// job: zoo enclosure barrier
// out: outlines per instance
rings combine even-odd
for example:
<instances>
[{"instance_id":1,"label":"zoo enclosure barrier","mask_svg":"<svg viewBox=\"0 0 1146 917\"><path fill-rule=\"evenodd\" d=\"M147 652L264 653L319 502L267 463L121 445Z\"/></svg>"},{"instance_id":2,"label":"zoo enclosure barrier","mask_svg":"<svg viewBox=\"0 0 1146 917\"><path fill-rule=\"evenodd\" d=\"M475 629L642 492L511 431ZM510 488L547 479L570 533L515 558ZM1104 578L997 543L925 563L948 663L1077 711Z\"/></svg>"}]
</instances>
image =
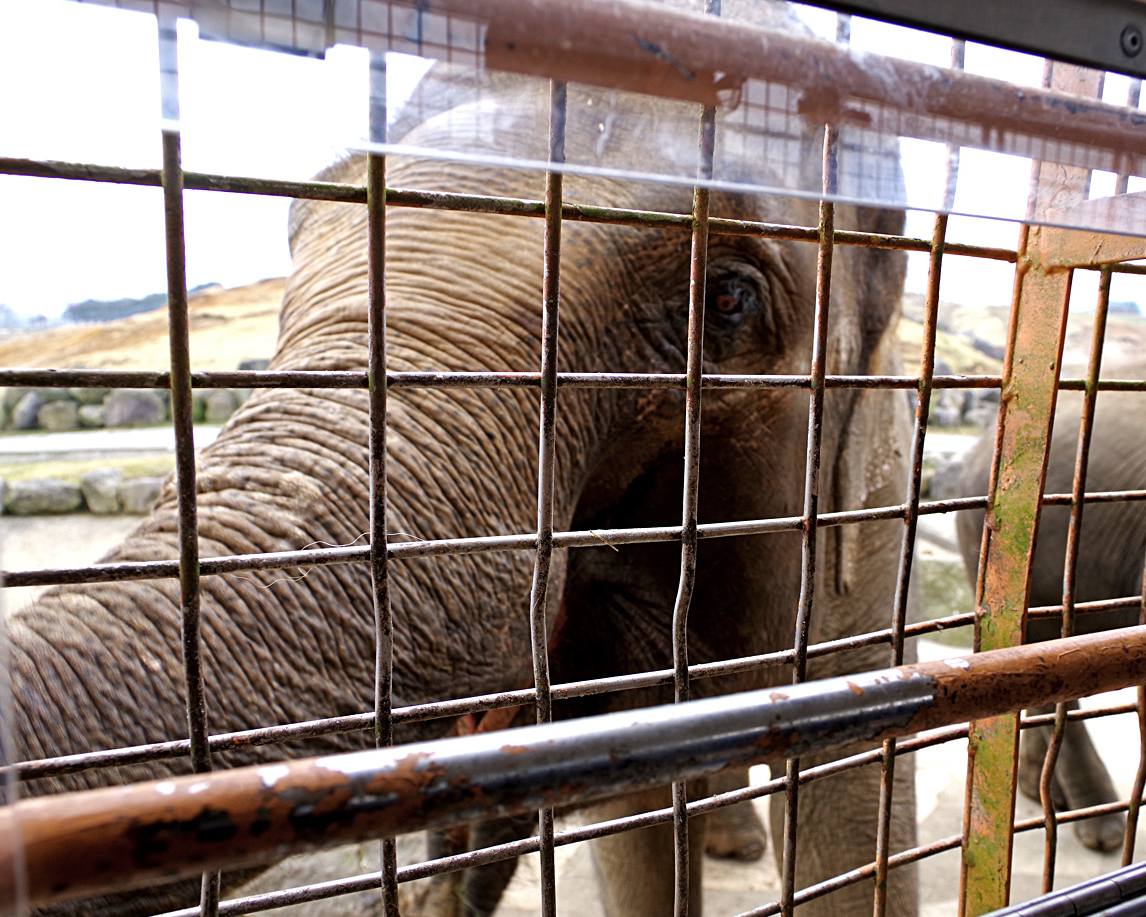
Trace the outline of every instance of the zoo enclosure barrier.
<instances>
[{"instance_id":1,"label":"zoo enclosure barrier","mask_svg":"<svg viewBox=\"0 0 1146 917\"><path fill-rule=\"evenodd\" d=\"M1003 658L997 677L1023 676L1023 660L1046 660L1040 649L1008 650L1025 614L1078 613L1069 571L1062 608L1025 610L1026 566L1039 505L1071 505L1074 551L1083 503L1146 499L1146 490L1085 494L1086 451L1098 391L1142 391L1146 383L1099 378L1110 277L1146 270L1129 262L1144 253L1140 239L1095 230L1143 231L1142 198L1127 192L1127 177L1146 171L1138 103L1126 108L1065 98L1064 87L1096 94L1095 80L1071 67L1048 67L1047 89L1021 89L899 61L888 63L892 78L878 80L844 49L795 35L774 38L798 49L790 58L758 54L759 31L742 23L686 18L674 11L585 2L565 5L562 16L534 18L533 6L503 0L413 8L364 0L360 4L324 3L317 19L230 7L143 3L159 16L164 113L162 171L43 161L0 159L2 173L163 187L166 207L172 366L170 373L0 369L0 382L10 385L171 388L183 546L178 560L6 572L7 586L179 577L182 584L190 737L186 740L13 764L6 771L22 780L187 756L200 774L226 749L372 728L383 747L398 723L535 704L544 723L554 700L671 683L683 702L691 679L789 665L800 682L808 659L861 646L888 644L890 663L900 665L908 638L975 622L982 658L967 661L969 675ZM374 57L369 178L366 187L320 182L294 182L183 172L180 160L174 14L191 15L209 35L316 51L341 40L554 79L546 201L534 201L389 188L385 184L384 57ZM1012 832L1043 824L1012 824L1014 782L1010 767L1019 720L1014 709L1142 681L1143 668L1136 660L1130 668L1083 666L1058 686L1036 684L1004 705L955 705L942 716L898 730L870 727L883 748L802 773L795 758L783 780L689 804L683 781L737 757L727 748L695 765L674 746L672 767L646 768L639 780L676 780L673 809L556 834L550 808L542 808L540 837L398 870L392 844L385 843L379 873L220 904L216 872L204 875L203 913L244 913L378 886L393 909L396 883L537 850L542 854L543 914L555 914L554 845L665 821L677 826L678 908L687 901L688 815L774 792L789 793L788 859L780 899L751 913L790 913L795 904L849 883L875 879L877 913L888 869L962 844L977 851L964 875L966 914L1005 904ZM674 228L694 235L693 273L704 277L706 236L728 232L818 245L821 271L811 369L795 377L702 375L698 339L690 336L686 374L558 373L556 359L560 225L565 220ZM367 206L371 228L371 364L365 372L191 372L181 203L184 188L338 201ZM683 584L693 576L697 540L782 531L801 532L806 580L796 639L791 651L690 667L684 642L687 586L678 609L673 669L564 685L548 684L543 609L552 549L681 540ZM371 394L371 545L220 558L199 558L190 398L192 387L366 388ZM199 577L339 563L369 563L375 589L380 675L374 712L210 736L198 638ZM385 364L383 232L387 207L425 207L545 219L547 230L541 372L388 372ZM387 390L405 387L525 387L542 391L537 532L479 538L386 544L385 411ZM534 688L391 710L389 691L388 564L413 557L507 550L534 550ZM686 491L681 526L589 532L553 532L552 489L556 392L577 387L673 388L688 393ZM961 836L892 857L884 836L870 866L807 890L794 887L794 841L799 785L845 768L879 764L886 776L881 802L883 823L889 820L895 756L965 734L977 750L968 783L970 820ZM605 74L613 87L697 102L703 125L693 213L655 213L562 203L562 173L592 164L562 162L564 81L596 82ZM696 511L701 392L721 388L809 390L808 478L804 511L796 517L698 525ZM787 226L709 218L707 190L724 179L711 171L715 113L735 81L744 118L782 116L769 138L781 142L822 78L849 89L806 115L826 122L823 184L813 192L822 199L819 226ZM859 245L930 253L923 349L918 376L830 376L823 360L832 248ZM826 388L892 388L918 392L908 496L904 504L866 511L818 512L819 436ZM808 643L817 529L882 519L904 520L897 595L885 630L818 645ZM855 198L886 204L877 146L869 169L847 166L857 124L949 144L948 191L929 239L834 230L834 201ZM1006 366L1001 377L934 374L940 274L945 254L1016 263L1017 275ZM931 396L937 389L1003 388L992 497L922 502L922 456ZM905 614L918 517L985 506L991 514L976 614L908 625ZM1016 250L946 242L960 146L1024 153L1039 162L1028 218ZM1073 494L1040 493L1049 427L1058 388L1087 395ZM1057 379L1072 270L1101 271L1090 369L1085 379ZM63 803L48 799L8 808L5 876L12 872L38 811L50 814ZM737 705L729 701L664 714L665 728L701 736ZM1118 196L1086 201L1087 175L1097 167L1120 174ZM1142 646L1136 632L1072 643L1099 652L1122 647L1132 657ZM581 748L596 726L559 723L538 736L576 735ZM458 741L463 769L475 763L463 755L501 744L477 737ZM244 776L236 772L200 778L219 794ZM839 697L829 684L801 689L809 704ZM379 751L361 767L394 767L402 752ZM313 789L314 768L300 761L289 773ZM1054 812L1047 810L1049 872L1053 878ZM901 89L922 84L934 90L923 103ZM673 48L672 60L648 60L648 47ZM1138 806L1131 800L1127 850L1132 849ZM46 838L68 828L68 820L47 819ZM191 851L190 869L219 867ZM550 800L521 792L520 808ZM156 800L153 788L116 792ZM790 101L756 87L793 89ZM1139 607L1138 595L1102 607ZM937 731L898 743L922 725ZM398 828L373 826L368 833L388 836ZM759 718L760 698L742 698ZM644 40L632 50L632 29ZM595 55L579 59L590 41Z\"/></svg>"}]
</instances>

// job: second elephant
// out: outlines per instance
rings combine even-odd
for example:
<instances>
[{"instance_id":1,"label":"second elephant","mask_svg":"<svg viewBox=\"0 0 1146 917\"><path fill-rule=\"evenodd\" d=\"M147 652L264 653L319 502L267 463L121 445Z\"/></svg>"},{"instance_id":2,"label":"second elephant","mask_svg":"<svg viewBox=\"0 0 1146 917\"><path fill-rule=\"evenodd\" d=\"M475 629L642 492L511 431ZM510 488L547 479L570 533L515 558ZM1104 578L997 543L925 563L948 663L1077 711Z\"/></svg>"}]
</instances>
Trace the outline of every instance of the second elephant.
<instances>
[{"instance_id":1,"label":"second elephant","mask_svg":"<svg viewBox=\"0 0 1146 917\"><path fill-rule=\"evenodd\" d=\"M1146 502L1086 504L1083 514L1074 596L1076 603L1139 595L1146 552ZM1146 401L1137 393L1104 392L1098 396L1086 484L1088 493L1146 488ZM1056 771L1053 790L1056 808L1080 808L1117 801L1118 794L1082 720L1069 723ZM1030 574L1029 607L1062 605L1064 565L1070 510L1067 506L1043 506ZM1081 412L1081 396L1061 392L1054 424L1044 493L1071 493ZM1040 774L1051 727L1023 730L1019 766L1019 785L1024 794L1038 801ZM993 429L968 454L958 488L963 496L987 494L994 443ZM1120 814L1079 821L1075 828L1081 842L1093 850L1108 851L1121 847L1125 820ZM981 510L958 513L956 526L964 564L974 589L985 513ZM1137 608L1099 613L1078 613L1075 632L1081 634L1138 624ZM1061 635L1061 616L1030 619L1026 633L1028 643L1054 639ZM1031 712L1054 712L1052 707Z\"/></svg>"}]
</instances>

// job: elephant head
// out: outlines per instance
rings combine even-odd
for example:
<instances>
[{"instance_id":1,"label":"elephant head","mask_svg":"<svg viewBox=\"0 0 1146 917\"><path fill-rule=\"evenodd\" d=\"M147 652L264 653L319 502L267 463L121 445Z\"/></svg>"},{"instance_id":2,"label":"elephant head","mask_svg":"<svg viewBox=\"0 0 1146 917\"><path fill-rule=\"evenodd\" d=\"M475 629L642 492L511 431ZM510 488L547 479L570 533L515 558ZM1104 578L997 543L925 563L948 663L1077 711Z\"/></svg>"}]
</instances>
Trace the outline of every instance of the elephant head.
<instances>
[{"instance_id":1,"label":"elephant head","mask_svg":"<svg viewBox=\"0 0 1146 917\"><path fill-rule=\"evenodd\" d=\"M20 756L33 758L175 738L184 733L177 583L158 580L57 588L11 617L12 675ZM372 708L374 661L371 586L365 565L313 567L303 579L256 573L202 579L208 715L212 733L359 712ZM198 482L201 557L352 543L368 530L368 401L363 390L258 390L201 457ZM390 208L386 227L388 359L391 370L536 370L540 351L542 220L447 210ZM389 524L395 541L533 532L536 509L538 395L527 388L402 388L390 392L387 423ZM532 682L528 613L533 554L507 550L393 562L395 706L526 687ZM560 369L579 372L684 373L689 292L689 233L678 229L567 221L562 238ZM558 399L555 527L558 531L680 524L685 397L679 389L563 389ZM553 679L566 681L666 667L671 659L671 620L680 562L679 544L669 543L559 550L553 560L548 615ZM745 234L712 235L705 286L705 373L807 374L812 350L816 245ZM715 389L704 393L699 508L701 523L802 514L808 409L806 389ZM360 205L305 201L292 208L290 233L294 266L284 299L275 369L361 370L367 363L367 214ZM447 141L474 161L391 158L389 186L539 199L544 180L536 173L480 163L482 157L545 159L548 94L516 79L492 79L411 128L404 142L431 147ZM689 659L703 662L790 647L800 589L800 534L789 532L702 542L689 621ZM892 392L829 391L824 425L822 509L852 509L898 502L907 476L900 447L906 403ZM620 93L571 86L567 138L571 159L589 148L604 167L673 172L696 156L694 108ZM894 372L893 335L904 269L900 254L859 247L837 249L832 274L827 371L848 374ZM822 534L813 637L819 640L886 626L895 586L896 523L869 524L863 538ZM814 880L872 859L878 777L860 772L802 796L801 879ZM690 187L572 174L564 183L567 202L688 214ZM712 216L813 227L816 201L721 190L712 193ZM153 512L107 561L177 557L176 491L169 483ZM636 866L622 856L601 858L610 912L634 916L661 907L663 887L634 898L615 891ZM228 764L359 747L362 733L227 754ZM187 769L178 762L56 780L54 791ZM898 232L899 213L840 206L837 227ZM187 899L185 884L147 898L109 899L98 913L138 914ZM662 691L589 698L556 707L558 717L663 699ZM828 658L813 671L828 674L886 663L885 649ZM789 679L782 669L695 686L698 695ZM910 770L903 766L897 837L901 847L912 838ZM867 909L870 892L861 887L817 905L834 914ZM749 166L717 128L717 168L728 177ZM326 179L362 183L366 159L353 155L327 172ZM441 735L453 724L435 720L400 733L399 739ZM808 167L819 170L822 130L801 140ZM909 878L892 897L899 915L915 907Z\"/></svg>"}]
</instances>

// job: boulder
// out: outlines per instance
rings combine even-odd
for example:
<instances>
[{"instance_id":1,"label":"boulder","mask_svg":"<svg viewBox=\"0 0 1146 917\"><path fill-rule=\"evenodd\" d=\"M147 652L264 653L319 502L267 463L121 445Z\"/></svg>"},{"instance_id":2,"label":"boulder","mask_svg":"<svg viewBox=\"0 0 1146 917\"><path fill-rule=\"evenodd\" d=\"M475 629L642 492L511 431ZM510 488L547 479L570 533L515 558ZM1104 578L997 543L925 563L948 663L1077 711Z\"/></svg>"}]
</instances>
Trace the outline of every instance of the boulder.
<instances>
[{"instance_id":1,"label":"boulder","mask_svg":"<svg viewBox=\"0 0 1146 917\"><path fill-rule=\"evenodd\" d=\"M50 431L64 431L77 429L78 423L78 416L76 403L70 400L58 400L45 403L41 407L37 415L38 426L42 429Z\"/></svg>"},{"instance_id":2,"label":"boulder","mask_svg":"<svg viewBox=\"0 0 1146 917\"><path fill-rule=\"evenodd\" d=\"M79 486L54 478L42 478L10 483L4 502L5 511L11 515L24 516L75 512L83 507L84 499Z\"/></svg>"},{"instance_id":3,"label":"boulder","mask_svg":"<svg viewBox=\"0 0 1146 917\"><path fill-rule=\"evenodd\" d=\"M102 404L84 404L79 407L77 411L77 418L81 427L90 428L101 428L105 426L106 420L106 410Z\"/></svg>"},{"instance_id":4,"label":"boulder","mask_svg":"<svg viewBox=\"0 0 1146 917\"><path fill-rule=\"evenodd\" d=\"M56 387L38 387L34 389L44 403L58 401L68 401L73 400L69 394L67 389Z\"/></svg>"},{"instance_id":5,"label":"boulder","mask_svg":"<svg viewBox=\"0 0 1146 917\"><path fill-rule=\"evenodd\" d=\"M117 492L123 513L144 515L149 512L156 501L164 483L164 477L146 477L123 481L118 485Z\"/></svg>"},{"instance_id":6,"label":"boulder","mask_svg":"<svg viewBox=\"0 0 1146 917\"><path fill-rule=\"evenodd\" d=\"M937 462L930 480L930 500L942 500L953 499L963 496L960 480L962 475L963 462L961 458L951 458Z\"/></svg>"},{"instance_id":7,"label":"boulder","mask_svg":"<svg viewBox=\"0 0 1146 917\"><path fill-rule=\"evenodd\" d=\"M117 514L122 510L118 489L123 480L124 474L120 468L105 468L91 471L83 475L81 482L81 489L88 508L91 513L99 515Z\"/></svg>"},{"instance_id":8,"label":"boulder","mask_svg":"<svg viewBox=\"0 0 1146 917\"><path fill-rule=\"evenodd\" d=\"M81 405L101 405L111 390L107 388L98 388L77 387L67 389L68 393L74 401Z\"/></svg>"},{"instance_id":9,"label":"boulder","mask_svg":"<svg viewBox=\"0 0 1146 917\"><path fill-rule=\"evenodd\" d=\"M26 387L5 387L3 397L0 401L0 405L9 412L13 410L18 402L31 390Z\"/></svg>"},{"instance_id":10,"label":"boulder","mask_svg":"<svg viewBox=\"0 0 1146 917\"><path fill-rule=\"evenodd\" d=\"M240 361L237 367L239 371L259 371L267 369L270 361L266 358L258 358L256 359L247 359Z\"/></svg>"},{"instance_id":11,"label":"boulder","mask_svg":"<svg viewBox=\"0 0 1146 917\"><path fill-rule=\"evenodd\" d=\"M222 389L217 389L207 397L205 404L204 421L209 424L221 424L229 419L238 406L235 396L230 390Z\"/></svg>"},{"instance_id":12,"label":"boulder","mask_svg":"<svg viewBox=\"0 0 1146 917\"><path fill-rule=\"evenodd\" d=\"M12 410L11 425L13 429L22 430L34 429L37 425L38 413L44 402L35 390L27 390Z\"/></svg>"},{"instance_id":13,"label":"boulder","mask_svg":"<svg viewBox=\"0 0 1146 917\"><path fill-rule=\"evenodd\" d=\"M162 423L166 418L166 409L163 399L154 390L139 390L123 389L111 392L105 399L103 405L105 409L105 423L107 427L153 426Z\"/></svg>"}]
</instances>

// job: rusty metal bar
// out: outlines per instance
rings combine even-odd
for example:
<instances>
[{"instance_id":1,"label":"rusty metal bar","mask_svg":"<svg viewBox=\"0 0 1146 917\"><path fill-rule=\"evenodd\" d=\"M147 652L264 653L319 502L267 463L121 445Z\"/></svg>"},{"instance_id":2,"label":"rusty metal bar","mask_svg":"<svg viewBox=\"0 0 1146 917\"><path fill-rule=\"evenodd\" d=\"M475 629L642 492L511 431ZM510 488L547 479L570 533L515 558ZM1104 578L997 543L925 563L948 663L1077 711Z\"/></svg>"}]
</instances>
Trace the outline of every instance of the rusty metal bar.
<instances>
[{"instance_id":1,"label":"rusty metal bar","mask_svg":"<svg viewBox=\"0 0 1146 917\"><path fill-rule=\"evenodd\" d=\"M369 460L370 526L369 564L374 622L375 661L374 710L373 726L375 747L382 748L393 745L392 689L393 679L393 622L390 595L387 513L387 402L385 245L386 241L386 161L384 156L372 152L367 155L367 255L368 289ZM372 143L384 142L387 122L386 93L386 62L384 54L370 54L368 80L369 99L368 126ZM399 917L396 877L397 869L396 848L393 839L383 839L380 848L380 888L383 913L388 917Z\"/></svg>"},{"instance_id":2,"label":"rusty metal bar","mask_svg":"<svg viewBox=\"0 0 1146 917\"><path fill-rule=\"evenodd\" d=\"M686 361L686 381L680 571L672 618L672 645L674 702L686 702L690 695L688 655L688 612L695 585L698 543L698 520L705 298L708 259L710 192L702 183L712 179L715 142L715 108L705 105L699 119L697 182L693 195ZM674 873L674 917L689 917L690 858L687 783L675 781L672 786ZM705 0L705 12L711 15L720 15L720 0Z\"/></svg>"},{"instance_id":3,"label":"rusty metal bar","mask_svg":"<svg viewBox=\"0 0 1146 917\"><path fill-rule=\"evenodd\" d=\"M4 368L0 370L0 386L57 387L170 388L169 373L140 370L115 370ZM369 373L351 371L233 371L191 372L192 388L369 388ZM434 372L396 371L387 373L388 389L439 388L541 388L540 374L533 372ZM631 388L666 390L687 388L686 373L557 373L556 387L580 389ZM702 389L754 389L811 388L810 375L765 375L703 374ZM879 375L824 375L824 387L831 389L917 389L919 377ZM1002 376L935 375L931 383L934 389L1000 388ZM1146 380L1104 380L1097 384L1098 391L1146 391ZM1086 390L1087 379L1061 379L1060 390Z\"/></svg>"},{"instance_id":4,"label":"rusty metal bar","mask_svg":"<svg viewBox=\"0 0 1146 917\"><path fill-rule=\"evenodd\" d=\"M174 428L178 525L181 640L190 759L193 771L200 774L212 771L202 653L200 573L199 569L196 470L190 375L189 315L186 276L185 233L180 133L169 126L178 119L179 103L177 39L174 19L160 15L158 28L161 95L163 167L162 174L166 245L168 332L171 371L169 375L172 424ZM204 870L201 881L200 912L203 917L216 917L220 893L220 872Z\"/></svg>"},{"instance_id":5,"label":"rusty metal bar","mask_svg":"<svg viewBox=\"0 0 1146 917\"><path fill-rule=\"evenodd\" d=\"M370 889L377 885L378 872L230 900L220 905L220 917L226 917L314 901ZM403 867L398 872L398 882L411 881L462 869L480 866L538 851L537 838L527 838ZM661 809L584 826L555 833L555 844L559 846L587 841L615 834L670 822L673 816L672 807ZM743 802L767 796L784 790L784 778L778 778L764 784L719 794L689 803L688 810L690 818ZM872 763L883 753L875 749L804 770L800 776L801 785L829 777L846 770ZM967 736L965 726L927 732L924 736L904 741L900 746L902 752L914 751ZM163 914L158 917L194 917L195 909L184 909Z\"/></svg>"},{"instance_id":6,"label":"rusty metal bar","mask_svg":"<svg viewBox=\"0 0 1146 917\"><path fill-rule=\"evenodd\" d=\"M216 371L191 373L192 388L369 388L369 373L348 371ZM0 385L58 387L169 388L169 373L153 371L16 368L0 369ZM535 372L432 372L400 371L387 373L387 386L391 389L436 388L541 388L541 376ZM557 388L631 388L665 390L686 389L688 375L681 373L567 373L556 374ZM759 389L810 388L810 377L803 375L764 375L704 374L701 382L703 389ZM825 375L826 388L855 389L882 388L914 389L919 382L915 376ZM1000 376L965 376L935 376L934 388L998 388L1002 381ZM1146 381L1128 380L1104 380L1099 389L1121 386L1145 389ZM1064 386L1085 387L1085 380L1064 380Z\"/></svg>"},{"instance_id":7,"label":"rusty metal bar","mask_svg":"<svg viewBox=\"0 0 1146 917\"><path fill-rule=\"evenodd\" d=\"M1008 340L994 462L976 595L976 649L991 649L1022 642L1028 585L1027 578L1037 525L1059 373L1072 273L1043 263L1044 252L1055 252L1061 245L1062 230L1023 227ZM1016 717L1007 716L971 726L960 900L961 917L969 917L1006 906L1009 897L1018 732ZM1051 204L1066 205L1084 200L1088 177L1086 170L1034 163L1029 211L1032 218L1045 214ZM1093 75L1048 63L1044 83L1094 95Z\"/></svg>"},{"instance_id":8,"label":"rusty metal bar","mask_svg":"<svg viewBox=\"0 0 1146 917\"><path fill-rule=\"evenodd\" d=\"M530 627L536 718L537 723L552 722L552 705L548 653L549 636L547 623L548 587L553 550L557 395L556 377L558 368L563 178L561 173L551 168L546 174L546 188L541 317L541 393L539 425L536 553L530 599ZM538 809L538 846L540 857L540 904L543 917L555 917L557 908L554 848L554 816L552 807L547 805ZM564 163L567 101L567 86L554 81L550 88L549 161L551 166Z\"/></svg>"},{"instance_id":9,"label":"rusty metal bar","mask_svg":"<svg viewBox=\"0 0 1146 917\"><path fill-rule=\"evenodd\" d=\"M802 519L801 585L793 647L794 651L793 682L797 685L806 679L807 652L815 587L821 451L827 344L834 228L834 206L828 198L836 193L839 131L829 124L824 127L823 158L823 189L825 197L820 204L820 237L817 260L815 311L810 373L811 379L805 477L804 507ZM783 846L781 904L784 917L791 917L794 908L798 813L799 758L788 759L786 774L787 788L786 813Z\"/></svg>"},{"instance_id":10,"label":"rusty metal bar","mask_svg":"<svg viewBox=\"0 0 1146 917\"><path fill-rule=\"evenodd\" d=\"M892 665L903 664L910 581L918 522L925 442L932 393L941 273L947 224L947 216L939 213L935 219L926 295L919 382L912 440L912 469L909 481L892 622ZM887 886L896 750L896 739L885 741L883 751L875 866L873 917L884 917L887 903ZM947 187L951 189L952 154L949 150Z\"/></svg>"},{"instance_id":11,"label":"rusty metal bar","mask_svg":"<svg viewBox=\"0 0 1146 917\"><path fill-rule=\"evenodd\" d=\"M416 6L420 12L461 21L485 33L476 59L491 69L508 70L542 78L593 84L719 106L721 93L753 78L790 87L793 97L806 99L802 113L811 118L840 122L863 117L862 124L892 121L902 135L1022 154L1078 166L1138 174L1143 167L1141 129L1146 120L1140 113L1050 90L1040 90L891 58L877 57L878 65L818 39L669 9L607 0L571 0L556 10L524 0L437 0ZM401 29L392 34L389 26L364 27L361 18L355 27L338 30L338 38L378 50L410 50L408 35ZM419 41L418 54L449 57L447 45ZM163 4L193 18L208 5ZM216 18L204 26L215 37L227 37ZM260 35L238 34L240 40L262 43ZM384 24L388 4L374 4ZM416 4L403 1L392 6L396 13ZM306 52L321 51L325 44L305 44Z\"/></svg>"},{"instance_id":12,"label":"rusty metal bar","mask_svg":"<svg viewBox=\"0 0 1146 917\"><path fill-rule=\"evenodd\" d=\"M1127 813L1127 820L1122 855L1122 866L1130 865L1133 859L1143 794L1146 790L1146 685L1140 685L1137 690L1135 710L1137 716L1139 737L1139 761L1137 766ZM1139 608L1139 624L1146 624L1146 563L1144 563L1143 584L1143 594Z\"/></svg>"},{"instance_id":13,"label":"rusty metal bar","mask_svg":"<svg viewBox=\"0 0 1146 917\"><path fill-rule=\"evenodd\" d=\"M38 779L82 772L89 769L121 766L188 756L190 746L186 740L76 754L16 763L0 769L0 776L14 776L22 780ZM209 740L213 753L321 736L373 729L375 715L369 712L212 736ZM453 717L536 702L533 688L399 708L392 711L394 724L418 722L436 718ZM673 684L672 668L550 686L552 696L557 700ZM708 678L792 664L794 650L784 651L690 666L690 679ZM871 645L890 642L892 632L888 629L808 646L808 659ZM910 625L905 630L909 638L973 624L973 614L963 614ZM1075 710L1070 713L1071 719L1091 717L1100 713ZM1133 712L1129 706L1099 712Z\"/></svg>"},{"instance_id":14,"label":"rusty metal bar","mask_svg":"<svg viewBox=\"0 0 1146 917\"><path fill-rule=\"evenodd\" d=\"M0 571L6 586L17 587L168 578L178 577L177 560L95 564L72 568L52 568L24 571ZM200 562L200 575L229 575L248 571L362 562L369 561L369 547L344 547L203 558ZM391 543L388 549L389 559L398 560L420 557L535 549L536 536L532 534ZM679 540L680 527L667 526L554 533L554 546L560 548L618 546ZM802 517L778 517L727 523L704 523L697 526L699 539L753 535L802 530ZM819 514L819 526L830 527L853 523L903 518L908 506L897 506ZM919 503L920 516L986 507L985 496ZM1146 491L1093 492L1085 496L1085 503L1141 502L1146 499ZM1071 494L1046 495L1043 505L1070 505ZM1106 600L1079 606L1085 610L1124 607L1108 603L1127 600ZM1061 606L1030 609L1033 614L1049 614L1061 611Z\"/></svg>"},{"instance_id":15,"label":"rusty metal bar","mask_svg":"<svg viewBox=\"0 0 1146 917\"><path fill-rule=\"evenodd\" d=\"M782 693L766 690L520 729L508 745L505 736L482 734L432 743L222 771L169 780L23 801L0 812L0 901L10 902L14 842L21 837L33 905L97 894L114 882L120 890L215 867L252 865L291 852L458 823L484 816L527 811L554 799L570 804L712 774L724 768L773 761L791 755L949 725L968 715L977 718L1135 684L1146 678L1146 627L1134 627L1115 634L1090 635L793 686Z\"/></svg>"},{"instance_id":16,"label":"rusty metal bar","mask_svg":"<svg viewBox=\"0 0 1146 917\"><path fill-rule=\"evenodd\" d=\"M1100 372L1110 293L1111 273L1103 270L1096 306L1087 376L1087 389L1083 401L1072 489L1071 510L1064 565L1061 636L1073 636L1075 629L1075 584L1083 515L1085 487L1096 405L1098 380ZM1053 889L1057 846L1057 822L1052 793L1054 772L1065 735L1067 707L1065 703L1056 707L1054 728L1048 746L1040 781L1040 794L1046 826L1042 893L1047 894Z\"/></svg>"},{"instance_id":17,"label":"rusty metal bar","mask_svg":"<svg viewBox=\"0 0 1146 917\"><path fill-rule=\"evenodd\" d=\"M297 182L184 172L186 189L255 194L366 204L367 187L329 182ZM477 195L388 188L387 206L438 209L545 219L545 201ZM153 186L161 185L160 173L155 170L135 170L99 165L0 158L0 174L7 174ZM598 223L691 231L692 215L564 203L562 207L562 221ZM755 236L785 240L817 242L817 228L712 217L710 221L710 233ZM835 233L836 244L927 252L930 246L929 240L904 236L840 230ZM952 243L948 247L949 253L1014 263L1018 253L1009 249Z\"/></svg>"}]
</instances>

